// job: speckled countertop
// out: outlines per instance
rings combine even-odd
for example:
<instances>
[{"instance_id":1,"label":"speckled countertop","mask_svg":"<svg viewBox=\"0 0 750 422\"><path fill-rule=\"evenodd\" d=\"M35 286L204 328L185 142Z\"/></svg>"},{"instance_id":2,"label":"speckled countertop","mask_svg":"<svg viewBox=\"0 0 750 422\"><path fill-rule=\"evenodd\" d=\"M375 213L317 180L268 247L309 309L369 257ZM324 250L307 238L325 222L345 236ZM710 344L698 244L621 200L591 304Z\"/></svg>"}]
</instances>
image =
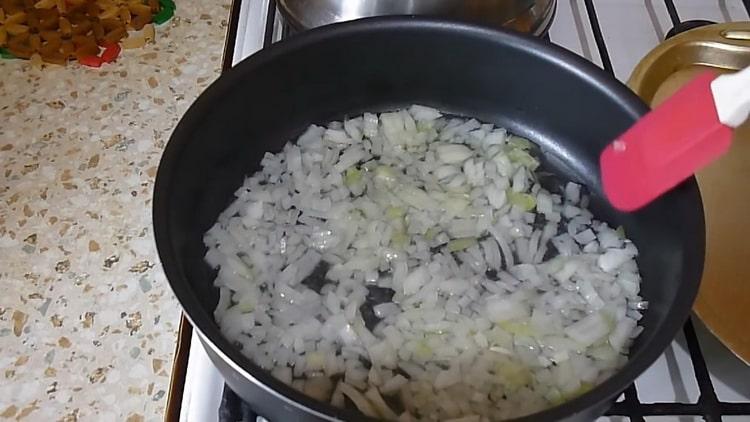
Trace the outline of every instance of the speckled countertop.
<instances>
[{"instance_id":1,"label":"speckled countertop","mask_svg":"<svg viewBox=\"0 0 750 422\"><path fill-rule=\"evenodd\" d=\"M157 29L157 43L135 50L125 50L117 63L93 70L76 66L35 69L21 61L0 61L0 313L0 420L24 419L34 421L136 421L162 420L180 312L158 263L151 231L151 199L153 182L160 155L176 122L199 93L218 76L229 13L229 0L178 1L175 19Z\"/></svg>"}]
</instances>

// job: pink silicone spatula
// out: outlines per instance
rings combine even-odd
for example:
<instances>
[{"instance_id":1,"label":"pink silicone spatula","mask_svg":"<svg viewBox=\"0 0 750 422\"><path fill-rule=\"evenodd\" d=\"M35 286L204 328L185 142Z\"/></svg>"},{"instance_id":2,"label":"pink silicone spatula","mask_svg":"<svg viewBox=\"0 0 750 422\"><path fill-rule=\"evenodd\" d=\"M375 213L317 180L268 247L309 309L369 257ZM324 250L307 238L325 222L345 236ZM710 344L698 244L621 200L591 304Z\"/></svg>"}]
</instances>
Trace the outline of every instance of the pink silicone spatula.
<instances>
[{"instance_id":1,"label":"pink silicone spatula","mask_svg":"<svg viewBox=\"0 0 750 422\"><path fill-rule=\"evenodd\" d=\"M725 153L729 150L734 129L746 120L750 111L750 67L736 73L719 76L709 71L702 73L649 113L614 141L601 153L600 162L604 192L613 206L623 211L634 211L646 205Z\"/></svg>"}]
</instances>

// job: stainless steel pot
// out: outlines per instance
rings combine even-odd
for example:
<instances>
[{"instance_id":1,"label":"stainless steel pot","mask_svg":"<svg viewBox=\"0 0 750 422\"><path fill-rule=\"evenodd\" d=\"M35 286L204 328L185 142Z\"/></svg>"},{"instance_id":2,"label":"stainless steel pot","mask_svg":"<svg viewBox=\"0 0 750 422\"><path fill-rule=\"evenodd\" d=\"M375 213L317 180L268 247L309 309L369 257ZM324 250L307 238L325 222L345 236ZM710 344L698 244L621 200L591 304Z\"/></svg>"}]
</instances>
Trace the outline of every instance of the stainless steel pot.
<instances>
[{"instance_id":1,"label":"stainless steel pot","mask_svg":"<svg viewBox=\"0 0 750 422\"><path fill-rule=\"evenodd\" d=\"M450 17L497 26L505 27L522 32L541 36L546 34L552 22L557 0L278 0L278 4L287 21L297 30L308 29L328 24L366 17L389 15L426 15Z\"/></svg>"}]
</instances>

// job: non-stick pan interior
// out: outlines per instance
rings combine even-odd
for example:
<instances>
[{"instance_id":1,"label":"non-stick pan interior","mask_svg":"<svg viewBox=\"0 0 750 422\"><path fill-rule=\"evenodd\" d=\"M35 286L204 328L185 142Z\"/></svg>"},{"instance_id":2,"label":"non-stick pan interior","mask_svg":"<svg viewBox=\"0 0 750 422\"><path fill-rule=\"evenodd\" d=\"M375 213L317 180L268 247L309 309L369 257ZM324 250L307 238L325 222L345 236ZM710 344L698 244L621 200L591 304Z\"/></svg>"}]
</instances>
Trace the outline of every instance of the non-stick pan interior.
<instances>
[{"instance_id":1,"label":"non-stick pan interior","mask_svg":"<svg viewBox=\"0 0 750 422\"><path fill-rule=\"evenodd\" d=\"M322 123L367 111L380 111L418 103L501 125L540 144L549 166L562 177L584 182L594 194L594 212L615 226L623 225L640 250L639 264L643 277L642 294L651 305L642 322L645 329L631 350L631 362L609 382L576 400L537 417L560 417L606 401L627 385L659 355L685 319L696 292L703 261L703 218L697 186L690 180L643 211L631 215L614 212L599 195L598 156L603 147L647 109L629 90L581 59L536 40L515 35L442 22L397 18L368 20L324 28L292 38L241 63L211 86L184 116L167 147L157 177L154 206L155 229L160 256L171 285L193 323L211 341L248 372L275 387L280 387L222 339L212 318L218 291L212 286L213 274L204 263L202 236L228 204L245 176L256 171L264 152L277 152L311 123ZM325 406L310 405L333 415Z\"/></svg>"}]
</instances>

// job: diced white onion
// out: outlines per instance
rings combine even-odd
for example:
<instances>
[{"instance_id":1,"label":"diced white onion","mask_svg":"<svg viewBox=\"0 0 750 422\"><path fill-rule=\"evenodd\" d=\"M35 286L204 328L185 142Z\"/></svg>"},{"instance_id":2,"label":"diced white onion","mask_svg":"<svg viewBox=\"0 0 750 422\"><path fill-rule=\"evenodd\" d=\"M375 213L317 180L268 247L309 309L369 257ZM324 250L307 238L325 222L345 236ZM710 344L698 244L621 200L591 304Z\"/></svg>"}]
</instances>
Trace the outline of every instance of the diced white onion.
<instances>
[{"instance_id":1,"label":"diced white onion","mask_svg":"<svg viewBox=\"0 0 750 422\"><path fill-rule=\"evenodd\" d=\"M629 346L642 329L638 324L649 304L639 296L641 279L636 262L638 251L622 232L594 219L580 185L570 182L557 194L540 187L534 172L539 163L531 143L491 124L448 116L431 107L415 105L408 109L358 116L320 126L313 125L278 154L265 153L259 172L247 178L233 201L204 236L207 264L217 271L218 304L214 315L223 335L239 347L243 353L276 378L315 399L343 408L350 402L364 415L387 420L472 422L511 419L543 410L605 380L624 363Z\"/></svg>"}]
</instances>

